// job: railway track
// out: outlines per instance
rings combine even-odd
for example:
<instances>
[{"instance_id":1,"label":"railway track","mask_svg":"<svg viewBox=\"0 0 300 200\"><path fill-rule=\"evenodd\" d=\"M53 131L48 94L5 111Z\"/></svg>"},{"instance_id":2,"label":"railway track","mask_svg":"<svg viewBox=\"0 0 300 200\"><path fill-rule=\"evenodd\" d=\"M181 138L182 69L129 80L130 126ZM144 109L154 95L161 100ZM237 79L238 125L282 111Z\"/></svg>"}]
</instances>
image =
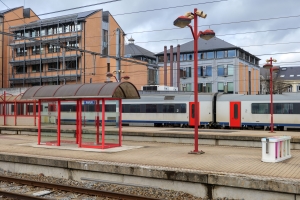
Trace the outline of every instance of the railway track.
<instances>
[{"instance_id":1,"label":"railway track","mask_svg":"<svg viewBox=\"0 0 300 200\"><path fill-rule=\"evenodd\" d=\"M35 181L23 179L14 178L5 176L0 176L0 181L14 183L24 185L33 186L43 188L47 188L52 190L56 190L69 192L76 193L91 195L102 197L107 197L115 199L134 200L158 200L155 198L151 198L149 197L132 195L120 193L111 192L99 190L85 188L70 186L59 184L55 184L37 181ZM2 191L0 189L0 195L7 197L25 200L36 199L43 199L45 200L45 198L36 197L32 196L14 193Z\"/></svg>"}]
</instances>

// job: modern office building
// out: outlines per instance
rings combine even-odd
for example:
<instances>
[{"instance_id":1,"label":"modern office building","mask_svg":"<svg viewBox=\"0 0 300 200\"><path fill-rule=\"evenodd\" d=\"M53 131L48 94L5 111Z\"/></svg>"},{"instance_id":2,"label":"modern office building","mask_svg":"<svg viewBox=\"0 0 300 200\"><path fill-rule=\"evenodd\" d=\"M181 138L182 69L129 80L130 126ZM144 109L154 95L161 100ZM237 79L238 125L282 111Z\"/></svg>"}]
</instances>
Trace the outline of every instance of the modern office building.
<instances>
[{"instance_id":1,"label":"modern office building","mask_svg":"<svg viewBox=\"0 0 300 200\"><path fill-rule=\"evenodd\" d=\"M207 93L212 92L220 92L240 94L258 94L260 87L260 75L259 58L240 48L218 38L215 37L209 40L198 39L198 52L197 56L198 62L198 69L197 73L198 79L198 91ZM160 84L166 83L170 86L178 86L183 91L193 91L194 64L194 40L181 45L156 54L158 65L163 69L166 65L168 75L164 77L165 70L159 70L163 73L160 76ZM177 48L180 48L180 56L177 56ZM170 49L173 54L173 59L170 55ZM163 57L166 53L167 58ZM180 62L176 62L178 58ZM177 69L179 65L180 70Z\"/></svg>"},{"instance_id":2,"label":"modern office building","mask_svg":"<svg viewBox=\"0 0 300 200\"><path fill-rule=\"evenodd\" d=\"M6 87L10 86L8 81L11 70L8 69L10 69L9 62L10 57L9 56L9 50L10 52L9 44L10 38L9 34L9 30L11 26L15 26L26 23L30 23L30 22L38 20L40 18L29 8L25 9L21 6L22 7L19 7L3 10L0 11L0 30L3 34L0 34L0 74L1 72L0 79L0 88Z\"/></svg>"}]
</instances>

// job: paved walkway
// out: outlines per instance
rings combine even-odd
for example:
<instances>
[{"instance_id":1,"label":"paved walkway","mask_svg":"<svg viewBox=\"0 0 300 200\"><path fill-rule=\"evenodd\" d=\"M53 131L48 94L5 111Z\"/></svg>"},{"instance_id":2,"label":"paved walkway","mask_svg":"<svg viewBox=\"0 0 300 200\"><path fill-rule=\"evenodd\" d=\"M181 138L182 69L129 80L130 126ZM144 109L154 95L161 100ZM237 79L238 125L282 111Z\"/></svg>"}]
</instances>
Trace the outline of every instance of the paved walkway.
<instances>
[{"instance_id":1,"label":"paved walkway","mask_svg":"<svg viewBox=\"0 0 300 200\"><path fill-rule=\"evenodd\" d=\"M261 148L232 147L224 146L214 146L204 145L198 147L206 152L205 154L199 155L188 154L189 151L193 150L193 145L187 144L156 143L148 142L124 142L124 146L143 146L140 148L127 149L123 151L115 152L104 152L100 150L97 152L75 151L68 149L52 148L34 147L30 146L37 141L36 136L18 135L8 135L2 134L0 137L0 154L8 154L23 155L43 157L54 157L58 159L71 159L89 161L106 161L112 163L124 163L138 165L165 167L184 170L194 170L219 174L230 174L254 177L261 177L265 178L290 180L300 181L300 150L291 150L292 158L279 163L267 163L261 162ZM240 134L269 134L266 132L261 132L239 131ZM225 134L237 134L237 132L232 131ZM123 129L132 130L127 127Z\"/></svg>"}]
</instances>

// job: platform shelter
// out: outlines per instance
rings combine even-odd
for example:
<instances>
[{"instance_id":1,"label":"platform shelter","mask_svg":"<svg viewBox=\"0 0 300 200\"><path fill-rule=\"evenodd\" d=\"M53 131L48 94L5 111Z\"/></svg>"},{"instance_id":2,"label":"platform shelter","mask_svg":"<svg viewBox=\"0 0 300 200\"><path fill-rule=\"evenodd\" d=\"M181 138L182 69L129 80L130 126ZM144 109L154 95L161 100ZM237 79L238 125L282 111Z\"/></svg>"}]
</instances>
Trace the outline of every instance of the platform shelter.
<instances>
[{"instance_id":1,"label":"platform shelter","mask_svg":"<svg viewBox=\"0 0 300 200\"><path fill-rule=\"evenodd\" d=\"M41 145L41 113L42 111L41 104L47 102L51 104L56 103L57 107L55 110L57 113L57 139L58 140L46 143L46 145L55 145L60 146L64 141L61 140L61 108L62 102L72 102L76 104L76 143L78 147L93 148L98 148L102 149L121 146L122 144L122 99L139 99L140 97L139 93L134 85L129 82L113 82L109 83L79 84L65 85L34 86L28 89L23 95L21 99L38 99L38 144ZM118 143L107 143L105 140L105 106L107 101L118 101L119 105L119 128ZM98 123L96 127L96 142L82 142L82 106L85 101L95 101L95 111L97 115L96 123ZM99 123L100 101L101 103L101 129L102 127L101 136L101 142L100 139Z\"/></svg>"}]
</instances>

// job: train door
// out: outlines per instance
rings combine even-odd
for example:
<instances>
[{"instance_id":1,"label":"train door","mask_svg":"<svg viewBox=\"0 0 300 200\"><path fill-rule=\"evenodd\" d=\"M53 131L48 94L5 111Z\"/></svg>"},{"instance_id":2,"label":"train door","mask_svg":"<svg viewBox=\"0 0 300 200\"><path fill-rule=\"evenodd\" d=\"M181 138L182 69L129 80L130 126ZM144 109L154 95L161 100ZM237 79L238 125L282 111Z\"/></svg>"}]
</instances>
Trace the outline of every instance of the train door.
<instances>
[{"instance_id":1,"label":"train door","mask_svg":"<svg viewBox=\"0 0 300 200\"><path fill-rule=\"evenodd\" d=\"M195 103L193 102L189 102L189 126L195 126ZM199 120L198 125L200 121L200 102L198 102L199 112Z\"/></svg>"},{"instance_id":2,"label":"train door","mask_svg":"<svg viewBox=\"0 0 300 200\"><path fill-rule=\"evenodd\" d=\"M241 127L241 102L230 102L230 127Z\"/></svg>"}]
</instances>

